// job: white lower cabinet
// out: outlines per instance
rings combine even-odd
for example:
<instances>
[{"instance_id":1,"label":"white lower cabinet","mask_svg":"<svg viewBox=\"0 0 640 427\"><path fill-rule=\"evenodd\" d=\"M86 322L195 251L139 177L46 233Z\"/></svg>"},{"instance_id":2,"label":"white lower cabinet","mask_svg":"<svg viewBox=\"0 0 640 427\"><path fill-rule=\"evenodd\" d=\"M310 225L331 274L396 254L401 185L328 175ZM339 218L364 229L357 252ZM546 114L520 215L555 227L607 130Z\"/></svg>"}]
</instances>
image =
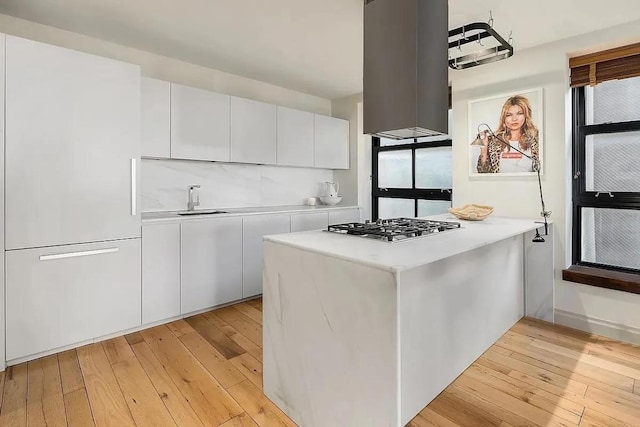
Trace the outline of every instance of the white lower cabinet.
<instances>
[{"instance_id":1,"label":"white lower cabinet","mask_svg":"<svg viewBox=\"0 0 640 427\"><path fill-rule=\"evenodd\" d=\"M328 212L328 221L329 225L349 223L350 222L360 222L360 212L359 208L350 208L352 209L338 210L333 210Z\"/></svg>"},{"instance_id":2,"label":"white lower cabinet","mask_svg":"<svg viewBox=\"0 0 640 427\"><path fill-rule=\"evenodd\" d=\"M279 215L264 215L248 216L243 218L243 288L242 297L246 298L257 295L262 294L262 250L263 236L271 234L289 233L290 229L290 217L287 213Z\"/></svg>"},{"instance_id":3,"label":"white lower cabinet","mask_svg":"<svg viewBox=\"0 0 640 427\"><path fill-rule=\"evenodd\" d=\"M307 231L321 229L326 229L328 226L328 215L326 211L324 212L305 213L295 214L291 214L291 232Z\"/></svg>"},{"instance_id":4,"label":"white lower cabinet","mask_svg":"<svg viewBox=\"0 0 640 427\"><path fill-rule=\"evenodd\" d=\"M159 224L143 225L142 230L142 323L146 324L180 315L181 310L180 303L181 294L180 285L180 223L170 223L168 224Z\"/></svg>"},{"instance_id":5,"label":"white lower cabinet","mask_svg":"<svg viewBox=\"0 0 640 427\"><path fill-rule=\"evenodd\" d=\"M6 251L6 356L8 361L70 345L94 338L132 328L141 325L141 248L140 238L107 242Z\"/></svg>"},{"instance_id":6,"label":"white lower cabinet","mask_svg":"<svg viewBox=\"0 0 640 427\"><path fill-rule=\"evenodd\" d=\"M242 217L228 217L212 219L184 221L181 225L181 312L183 314L242 299Z\"/></svg>"}]
</instances>

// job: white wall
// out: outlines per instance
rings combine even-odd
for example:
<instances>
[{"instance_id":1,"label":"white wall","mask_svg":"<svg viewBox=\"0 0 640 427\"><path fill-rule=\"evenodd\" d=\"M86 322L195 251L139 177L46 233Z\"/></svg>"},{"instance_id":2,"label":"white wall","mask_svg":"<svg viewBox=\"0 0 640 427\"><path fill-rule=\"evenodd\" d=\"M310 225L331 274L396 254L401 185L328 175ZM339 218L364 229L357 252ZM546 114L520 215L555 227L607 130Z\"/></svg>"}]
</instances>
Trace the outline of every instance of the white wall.
<instances>
[{"instance_id":1,"label":"white wall","mask_svg":"<svg viewBox=\"0 0 640 427\"><path fill-rule=\"evenodd\" d=\"M516 179L493 176L468 177L468 147L474 136L468 132L467 109L469 100L497 94L539 87L544 88L544 173L542 185L547 209L553 211L551 219L555 222L555 305L557 322L627 339L638 339L629 333L640 332L640 295L625 293L567 282L561 280L561 270L570 265L571 227L571 113L568 62L569 57L614 46L640 41L639 21L517 52L510 59L461 71L450 71L453 94L453 169L454 207L470 203L488 204L495 207L494 215L540 219L539 214L541 210L536 177L529 177Z\"/></svg>"}]
</instances>

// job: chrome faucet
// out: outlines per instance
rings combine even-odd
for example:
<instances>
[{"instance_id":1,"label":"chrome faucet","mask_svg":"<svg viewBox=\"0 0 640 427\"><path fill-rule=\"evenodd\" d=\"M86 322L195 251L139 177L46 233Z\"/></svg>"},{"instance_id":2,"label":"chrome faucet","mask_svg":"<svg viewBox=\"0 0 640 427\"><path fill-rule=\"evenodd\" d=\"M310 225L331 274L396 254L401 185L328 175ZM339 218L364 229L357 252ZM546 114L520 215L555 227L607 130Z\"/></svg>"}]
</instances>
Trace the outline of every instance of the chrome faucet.
<instances>
[{"instance_id":1,"label":"chrome faucet","mask_svg":"<svg viewBox=\"0 0 640 427\"><path fill-rule=\"evenodd\" d=\"M187 205L187 209L188 211L192 211L196 208L195 207L200 205L199 198L199 196L195 190L201 187L200 185L191 185L188 187L189 195L189 199ZM196 198L194 201L194 194L195 193Z\"/></svg>"}]
</instances>

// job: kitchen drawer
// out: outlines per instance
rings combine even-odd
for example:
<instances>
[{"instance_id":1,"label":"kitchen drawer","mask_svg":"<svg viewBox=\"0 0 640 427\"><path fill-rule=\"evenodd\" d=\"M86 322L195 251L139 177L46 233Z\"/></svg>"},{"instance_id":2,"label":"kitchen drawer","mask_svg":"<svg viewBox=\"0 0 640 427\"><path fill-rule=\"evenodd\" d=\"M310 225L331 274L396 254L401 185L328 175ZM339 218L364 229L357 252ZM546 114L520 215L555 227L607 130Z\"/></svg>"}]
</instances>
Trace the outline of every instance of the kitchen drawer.
<instances>
[{"instance_id":1,"label":"kitchen drawer","mask_svg":"<svg viewBox=\"0 0 640 427\"><path fill-rule=\"evenodd\" d=\"M328 214L326 211L324 212L304 213L291 215L291 232L307 231L321 229L326 229L328 226Z\"/></svg>"},{"instance_id":2,"label":"kitchen drawer","mask_svg":"<svg viewBox=\"0 0 640 427\"><path fill-rule=\"evenodd\" d=\"M12 360L69 345L141 325L141 239L130 239L117 241L10 251L6 251L6 358Z\"/></svg>"}]
</instances>

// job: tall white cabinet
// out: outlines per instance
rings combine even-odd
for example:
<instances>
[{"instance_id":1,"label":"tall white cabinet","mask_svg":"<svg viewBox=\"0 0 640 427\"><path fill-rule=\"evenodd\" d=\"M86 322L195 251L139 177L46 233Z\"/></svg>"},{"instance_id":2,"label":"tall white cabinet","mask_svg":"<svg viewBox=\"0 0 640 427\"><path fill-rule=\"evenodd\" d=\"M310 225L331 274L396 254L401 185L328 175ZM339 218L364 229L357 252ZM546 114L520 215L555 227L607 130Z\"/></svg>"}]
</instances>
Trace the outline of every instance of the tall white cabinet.
<instances>
[{"instance_id":1,"label":"tall white cabinet","mask_svg":"<svg viewBox=\"0 0 640 427\"><path fill-rule=\"evenodd\" d=\"M141 225L139 209L140 109L140 70L138 66L7 35L5 46L5 95L5 174L6 350L7 360L27 358L108 334L141 325Z\"/></svg>"},{"instance_id":2,"label":"tall white cabinet","mask_svg":"<svg viewBox=\"0 0 640 427\"><path fill-rule=\"evenodd\" d=\"M4 102L0 102L0 241L4 241L5 234L4 207L4 190L5 186L4 179L5 174L4 167L4 139L5 134L4 117ZM0 263L0 370L4 370L5 364L5 347L3 344L5 341L5 273L4 268L5 264L4 259ZM0 95L4 100L5 84L5 80L4 76L5 68L5 35L0 33ZM4 257L4 251L2 253Z\"/></svg>"},{"instance_id":3,"label":"tall white cabinet","mask_svg":"<svg viewBox=\"0 0 640 427\"><path fill-rule=\"evenodd\" d=\"M137 170L140 154L140 72L137 66L8 35L6 41L6 173L6 249L17 249L136 237L140 237L140 216L138 211Z\"/></svg>"}]
</instances>

